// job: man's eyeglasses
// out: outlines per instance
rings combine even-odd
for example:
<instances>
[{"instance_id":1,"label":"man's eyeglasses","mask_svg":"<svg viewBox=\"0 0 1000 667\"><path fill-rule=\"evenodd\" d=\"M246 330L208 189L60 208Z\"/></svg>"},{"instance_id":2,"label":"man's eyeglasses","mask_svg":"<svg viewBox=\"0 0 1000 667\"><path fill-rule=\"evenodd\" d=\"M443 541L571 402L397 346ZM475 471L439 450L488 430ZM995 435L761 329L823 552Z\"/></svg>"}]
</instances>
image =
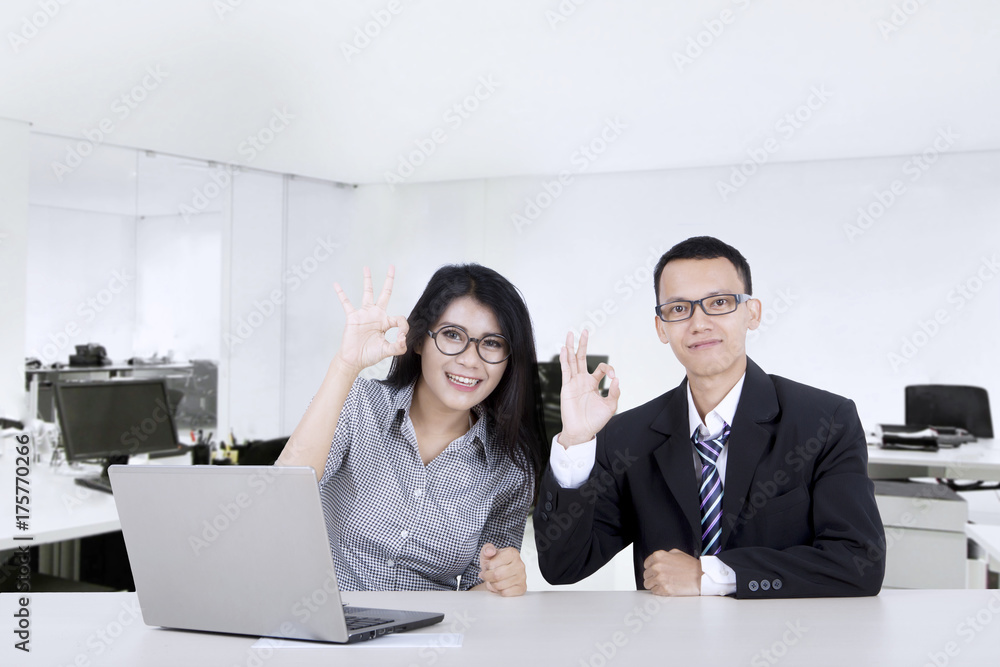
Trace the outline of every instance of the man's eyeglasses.
<instances>
[{"instance_id":1,"label":"man's eyeglasses","mask_svg":"<svg viewBox=\"0 0 1000 667\"><path fill-rule=\"evenodd\" d=\"M433 339L438 350L443 354L450 356L456 356L464 352L471 343L475 342L478 355L484 361L491 364L498 364L509 358L511 354L511 348L508 340L500 334L490 334L481 338L473 338L461 327L454 325L448 325L441 328L436 332L428 331L428 335Z\"/></svg>"},{"instance_id":2,"label":"man's eyeglasses","mask_svg":"<svg viewBox=\"0 0 1000 667\"><path fill-rule=\"evenodd\" d=\"M699 305L705 314L711 316L725 315L734 312L740 304L752 298L749 294L717 294L708 296L698 300L686 300L680 299L655 306L655 313L663 321L672 323L686 320L692 317L695 305Z\"/></svg>"}]
</instances>

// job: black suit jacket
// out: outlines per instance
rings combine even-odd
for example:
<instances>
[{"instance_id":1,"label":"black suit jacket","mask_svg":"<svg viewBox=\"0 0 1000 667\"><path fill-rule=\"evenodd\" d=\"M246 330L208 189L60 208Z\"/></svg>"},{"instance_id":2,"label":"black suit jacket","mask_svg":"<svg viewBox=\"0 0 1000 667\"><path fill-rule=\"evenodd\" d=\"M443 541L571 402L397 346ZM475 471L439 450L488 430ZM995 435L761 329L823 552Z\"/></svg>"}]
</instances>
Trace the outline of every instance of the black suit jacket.
<instances>
[{"instance_id":1,"label":"black suit jacket","mask_svg":"<svg viewBox=\"0 0 1000 667\"><path fill-rule=\"evenodd\" d=\"M722 550L717 557L736 572L738 598L759 598L875 595L880 590L884 572L885 537L867 470L867 446L856 408L848 399L776 376L769 376L748 358L745 382L731 428L723 498ZM685 380L674 390L613 418L598 435L596 464L587 482L578 489L562 489L548 468L544 474L533 519L541 571L550 584L573 583L595 572L628 544L633 544L636 587L643 590L643 561L655 551L677 548L698 558L701 549L698 480L690 434Z\"/></svg>"}]
</instances>

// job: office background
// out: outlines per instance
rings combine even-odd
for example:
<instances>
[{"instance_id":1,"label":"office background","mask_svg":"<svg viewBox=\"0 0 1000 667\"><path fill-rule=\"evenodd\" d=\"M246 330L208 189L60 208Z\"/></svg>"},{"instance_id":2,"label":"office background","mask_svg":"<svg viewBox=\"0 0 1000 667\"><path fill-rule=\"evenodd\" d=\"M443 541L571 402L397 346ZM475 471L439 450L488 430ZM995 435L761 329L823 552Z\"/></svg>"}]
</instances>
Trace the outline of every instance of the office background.
<instances>
[{"instance_id":1,"label":"office background","mask_svg":"<svg viewBox=\"0 0 1000 667\"><path fill-rule=\"evenodd\" d=\"M56 350L64 362L74 343L102 342L114 359L163 353L220 360L220 429L255 438L285 435L293 428L338 344L342 319L331 282L358 293L361 265L398 267L393 309L406 313L432 271L443 262L478 261L499 269L525 292L535 323L540 358L556 354L567 330L592 325L593 352L608 353L623 379L623 407L633 406L677 383L682 370L653 334L648 262L675 242L692 234L716 234L744 251L755 273L755 292L770 314L749 351L767 369L853 397L866 423L902 419L902 386L922 382L979 384L997 395L997 272L1000 152L997 9L992 3L848 2L836 6L739 2L710 3L507 3L502 7L369 2L331 8L320 3L173 3L168 7L11 2L5 12L0 89L4 301L0 410L15 418L23 413L22 358Z\"/></svg>"},{"instance_id":2,"label":"office background","mask_svg":"<svg viewBox=\"0 0 1000 667\"><path fill-rule=\"evenodd\" d=\"M930 382L980 385L999 396L1000 269L1000 127L994 118L1000 96L1000 9L993 3L722 1L708 2L458 2L266 3L184 1L150 7L115 1L86 4L28 1L7 3L0 24L0 268L4 305L0 330L0 414L24 418L24 356L64 361L76 343L102 342L113 359L173 353L176 359L218 359L219 432L257 439L286 435L294 428L338 345L343 319L331 283L359 295L361 267L398 267L392 310L405 315L435 268L449 262L477 261L499 270L523 290L533 317L540 359L556 354L568 330L593 329L591 352L608 355L622 380L622 408L632 407L678 384L684 371L653 334L651 267L661 252L690 235L713 234L740 248L754 269L754 294L764 302L765 324L750 337L749 353L764 369L852 397L866 425L903 420L903 386Z\"/></svg>"}]
</instances>

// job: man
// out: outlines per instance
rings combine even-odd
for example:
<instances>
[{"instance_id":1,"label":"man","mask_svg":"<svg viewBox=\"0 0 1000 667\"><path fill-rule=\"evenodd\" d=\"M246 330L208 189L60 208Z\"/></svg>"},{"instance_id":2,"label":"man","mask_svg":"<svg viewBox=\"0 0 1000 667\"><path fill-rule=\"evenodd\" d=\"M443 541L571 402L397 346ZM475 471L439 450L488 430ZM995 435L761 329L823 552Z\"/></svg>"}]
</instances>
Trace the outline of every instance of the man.
<instances>
[{"instance_id":1,"label":"man","mask_svg":"<svg viewBox=\"0 0 1000 667\"><path fill-rule=\"evenodd\" d=\"M574 355L572 333L560 355L563 378L561 401L563 429L553 442L551 460L541 484L534 520L541 572L551 584L572 583L592 574L628 544L633 544L636 585L659 595L735 595L740 598L760 598L875 595L880 589L884 572L885 538L867 469L866 440L854 405L851 400L763 372L745 353L746 334L761 322L761 303L751 297L750 267L739 251L712 237L695 237L679 243L660 258L654 277L657 334L686 369L686 378L676 389L613 418L620 391L613 369L603 363L593 374L586 373L586 330ZM601 397L597 386L605 374L612 379L608 397Z\"/></svg>"}]
</instances>

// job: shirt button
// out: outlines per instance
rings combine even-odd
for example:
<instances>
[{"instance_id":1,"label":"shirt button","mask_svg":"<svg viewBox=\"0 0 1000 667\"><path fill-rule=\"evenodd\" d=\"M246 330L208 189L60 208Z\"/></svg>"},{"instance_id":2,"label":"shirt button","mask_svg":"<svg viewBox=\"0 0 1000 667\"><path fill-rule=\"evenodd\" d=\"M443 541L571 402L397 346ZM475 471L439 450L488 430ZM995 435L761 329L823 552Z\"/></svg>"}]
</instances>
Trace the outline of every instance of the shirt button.
<instances>
[{"instance_id":1,"label":"shirt button","mask_svg":"<svg viewBox=\"0 0 1000 667\"><path fill-rule=\"evenodd\" d=\"M395 562L393 560L389 559L388 561L387 559L386 565L391 568L395 566Z\"/></svg>"},{"instance_id":2,"label":"shirt button","mask_svg":"<svg viewBox=\"0 0 1000 667\"><path fill-rule=\"evenodd\" d=\"M570 463L566 461L559 461L558 464L561 468L568 468L570 467Z\"/></svg>"},{"instance_id":3,"label":"shirt button","mask_svg":"<svg viewBox=\"0 0 1000 667\"><path fill-rule=\"evenodd\" d=\"M416 498L420 498L423 494L423 489L415 489L413 493L414 497Z\"/></svg>"},{"instance_id":4,"label":"shirt button","mask_svg":"<svg viewBox=\"0 0 1000 667\"><path fill-rule=\"evenodd\" d=\"M406 539L408 536L408 531L404 530L402 530L400 534L400 536L402 539Z\"/></svg>"},{"instance_id":5,"label":"shirt button","mask_svg":"<svg viewBox=\"0 0 1000 667\"><path fill-rule=\"evenodd\" d=\"M577 462L575 465L576 469L580 469L584 467L584 463L582 462Z\"/></svg>"}]
</instances>

